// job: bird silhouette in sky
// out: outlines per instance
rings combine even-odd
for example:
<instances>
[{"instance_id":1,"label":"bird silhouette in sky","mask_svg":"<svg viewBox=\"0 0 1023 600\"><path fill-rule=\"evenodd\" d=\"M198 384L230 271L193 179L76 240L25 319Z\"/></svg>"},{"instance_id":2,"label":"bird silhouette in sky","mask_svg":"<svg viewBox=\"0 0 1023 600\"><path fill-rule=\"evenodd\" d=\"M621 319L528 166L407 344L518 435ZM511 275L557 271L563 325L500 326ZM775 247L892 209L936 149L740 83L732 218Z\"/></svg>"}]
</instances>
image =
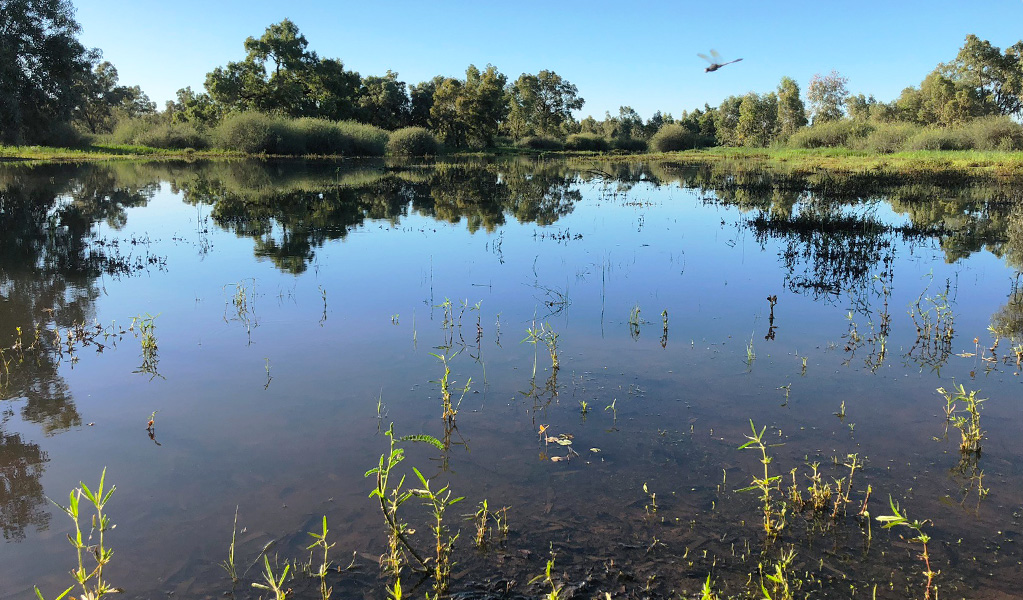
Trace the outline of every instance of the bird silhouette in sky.
<instances>
[{"instance_id":1,"label":"bird silhouette in sky","mask_svg":"<svg viewBox=\"0 0 1023 600\"><path fill-rule=\"evenodd\" d=\"M712 72L717 70L726 65L744 60L741 58L726 62L721 62L721 56L716 50L712 49L710 52L710 56L700 53L696 55L711 64L705 68L705 72Z\"/></svg>"}]
</instances>

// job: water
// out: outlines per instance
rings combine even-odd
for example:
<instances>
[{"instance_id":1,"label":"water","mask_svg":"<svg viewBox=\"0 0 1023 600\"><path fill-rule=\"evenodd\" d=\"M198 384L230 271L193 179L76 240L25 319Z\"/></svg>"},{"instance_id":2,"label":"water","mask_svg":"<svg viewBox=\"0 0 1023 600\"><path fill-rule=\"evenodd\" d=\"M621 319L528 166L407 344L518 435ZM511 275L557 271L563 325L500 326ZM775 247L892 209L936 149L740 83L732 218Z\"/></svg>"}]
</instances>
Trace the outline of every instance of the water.
<instances>
[{"instance_id":1,"label":"water","mask_svg":"<svg viewBox=\"0 0 1023 600\"><path fill-rule=\"evenodd\" d=\"M63 502L81 479L92 486L104 467L117 489L106 510L118 526L107 537L116 554L105 576L132 596L218 597L232 588L222 568L237 507L239 571L251 565L235 595L254 598L263 547L278 560L308 560L309 535L327 515L336 563L353 568L331 578L337 595L385 596L377 559L386 549L386 528L365 474L388 448L384 433L432 435L449 443L446 452L408 441L402 469L413 466L466 499L448 512L451 528L460 528L452 589L539 595L542 587L527 585L555 550L557 580L587 595L691 596L708 577L726 594L759 593L760 570L794 548L791 576L811 595L901 597L924 594L923 564L908 529L882 530L878 522L858 516L870 485L869 516L890 514L889 495L924 526L941 596L1005 597L1018 587L1023 486L1019 366L1013 348L1023 342L1023 297L1016 287L1023 246L1018 187L1002 182L791 179L773 186L763 173L654 164L519 161L286 163L257 162L10 166L1 170L0 341L5 348L0 456L0 598L25 598L37 584L49 598L67 587L76 557L65 536L73 523L45 498ZM863 462L837 520L789 510L779 540L766 543L757 492L737 492L763 471L757 453L740 449L753 421L772 445L770 472L807 493L809 464L818 461L826 482L848 476L850 453ZM945 401L935 388L980 390L983 453L961 457L958 430L945 424ZM492 510L508 505L509 534L476 551L467 515L485 498ZM431 551L428 516L412 500L403 508L422 550ZM445 357L457 412L453 428L442 420L441 361ZM92 327L69 349L52 338L77 323ZM545 343L523 339L539 330L556 333L557 370ZM317 596L316 582L302 577L289 583L300 595ZM146 353L139 333L151 323L157 349ZM419 579L406 572L406 592Z\"/></svg>"}]
</instances>

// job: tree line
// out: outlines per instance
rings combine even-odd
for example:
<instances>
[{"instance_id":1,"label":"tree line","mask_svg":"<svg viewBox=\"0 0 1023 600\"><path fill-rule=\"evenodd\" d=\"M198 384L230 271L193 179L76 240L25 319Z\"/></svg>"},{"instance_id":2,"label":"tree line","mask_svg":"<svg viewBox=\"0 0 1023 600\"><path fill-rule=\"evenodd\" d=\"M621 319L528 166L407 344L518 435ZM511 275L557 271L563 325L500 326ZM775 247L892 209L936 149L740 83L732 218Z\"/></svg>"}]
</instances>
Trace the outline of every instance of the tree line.
<instances>
[{"instance_id":1,"label":"tree line","mask_svg":"<svg viewBox=\"0 0 1023 600\"><path fill-rule=\"evenodd\" d=\"M542 149L621 150L676 150L709 146L804 146L851 145L872 135L904 143L915 135L948 143L931 128L959 129L980 118L1002 117L998 131L1007 148L1023 147L1023 136L1008 118L1023 114L1023 40L1003 50L971 34L952 61L941 64L917 86L908 87L891 103L848 91L848 80L836 72L813 75L804 97L796 80L784 76L774 91L727 97L718 105L682 112L678 117L658 110L646 121L628 105L601 118L574 118L585 104L576 86L550 69L512 79L490 64L482 68L469 64L462 78L441 76L409 85L395 71L365 76L346 68L341 59L319 57L294 22L286 19L243 41L244 57L208 72L202 92L185 87L161 111L138 86L121 85L116 68L96 49L87 49L80 43L71 0L0 0L0 143L40 143L60 146L82 134L101 135L108 141L175 147L218 144L211 132L237 114L258 113L278 119L316 119L335 123L353 121L391 132L405 128L422 128L449 148L479 149L507 143ZM249 119L267 131L269 122ZM238 125L225 138L239 138ZM291 144L305 149L316 144Z\"/></svg>"}]
</instances>

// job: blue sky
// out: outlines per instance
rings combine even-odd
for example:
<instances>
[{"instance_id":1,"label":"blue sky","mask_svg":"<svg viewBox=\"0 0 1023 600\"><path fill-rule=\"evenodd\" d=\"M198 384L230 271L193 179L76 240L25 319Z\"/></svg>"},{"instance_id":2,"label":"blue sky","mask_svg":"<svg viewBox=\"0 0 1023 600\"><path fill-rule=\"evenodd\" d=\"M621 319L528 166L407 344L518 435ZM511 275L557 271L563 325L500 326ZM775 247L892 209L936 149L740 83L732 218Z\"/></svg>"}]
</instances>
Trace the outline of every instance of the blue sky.
<instances>
[{"instance_id":1,"label":"blue sky","mask_svg":"<svg viewBox=\"0 0 1023 600\"><path fill-rule=\"evenodd\" d=\"M105 58L117 66L122 84L139 86L162 107L181 86L201 90L207 71L244 57L243 42L247 36L260 36L268 25L288 18L295 22L319 56L341 59L347 67L366 75L381 75L391 68L408 84L441 75L462 77L467 66L493 64L512 81L522 73L551 69L577 86L586 103L576 116L616 114L619 106L629 105L647 119L657 110L675 114L751 91L762 93L775 89L782 75L794 78L803 91L813 74L836 70L848 78L851 93L873 94L880 100L893 100L905 86L918 84L938 63L952 60L967 34L973 33L1003 49L1023 38L1023 0L937 1L766 1L555 2L443 1L304 1L172 0L168 2L109 0L74 0L85 46L102 48ZM717 49L725 59L741 58L745 60L708 74L696 53Z\"/></svg>"}]
</instances>

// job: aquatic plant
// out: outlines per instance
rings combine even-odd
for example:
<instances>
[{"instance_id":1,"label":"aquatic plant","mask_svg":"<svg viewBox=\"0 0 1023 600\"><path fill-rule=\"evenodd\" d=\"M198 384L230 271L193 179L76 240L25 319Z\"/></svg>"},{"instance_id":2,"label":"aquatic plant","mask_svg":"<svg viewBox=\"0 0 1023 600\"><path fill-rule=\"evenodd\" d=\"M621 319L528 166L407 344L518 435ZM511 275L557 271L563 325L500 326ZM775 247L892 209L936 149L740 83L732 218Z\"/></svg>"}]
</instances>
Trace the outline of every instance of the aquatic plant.
<instances>
[{"instance_id":1,"label":"aquatic plant","mask_svg":"<svg viewBox=\"0 0 1023 600\"><path fill-rule=\"evenodd\" d=\"M321 600L329 600L332 593L332 588L327 586L326 579L326 575L332 564L329 558L329 550L334 547L337 543L327 543L326 538L328 532L326 515L324 515L322 521L322 528L321 532L307 532L315 541L306 548L310 553L310 565L312 562L312 552L316 549L321 549L323 554L322 559L315 574L320 580L320 584Z\"/></svg>"},{"instance_id":2,"label":"aquatic plant","mask_svg":"<svg viewBox=\"0 0 1023 600\"><path fill-rule=\"evenodd\" d=\"M262 575L266 583L254 582L250 585L255 588L270 591L273 593L275 600L286 600L288 591L283 585L290 571L291 565L286 562L279 576L275 573L273 568L270 563L268 555L264 554L264 570Z\"/></svg>"},{"instance_id":3,"label":"aquatic plant","mask_svg":"<svg viewBox=\"0 0 1023 600\"><path fill-rule=\"evenodd\" d=\"M444 522L445 513L449 507L463 500L464 497L451 498L452 493L448 484L438 490L432 491L428 480L417 468L413 467L414 472L419 480L422 487L410 490L413 495L424 500L427 507L432 511L433 520L430 530L434 533L435 547L435 554L433 558L433 587L437 598L448 595L450 575L453 564L451 557L459 532L451 535L448 528Z\"/></svg>"},{"instance_id":4,"label":"aquatic plant","mask_svg":"<svg viewBox=\"0 0 1023 600\"><path fill-rule=\"evenodd\" d=\"M930 600L932 596L933 579L941 572L934 572L929 562L928 543L931 537L923 532L923 528L930 520L921 521L917 520L910 521L907 514L903 512L893 498L889 496L891 510L893 514L879 516L875 519L883 524L882 529L888 529L899 526L907 527L917 534L908 541L921 544L922 548L921 560L924 562L925 568L924 574L926 578L925 593L925 600Z\"/></svg>"},{"instance_id":5,"label":"aquatic plant","mask_svg":"<svg viewBox=\"0 0 1023 600\"><path fill-rule=\"evenodd\" d=\"M555 582L552 576L552 572L555 562L556 557L552 549L551 554L551 558L547 561L544 573L535 577L529 581L530 585L539 581L543 581L546 585L550 587L550 591L544 596L548 600L559 600L562 596L561 594L564 584L559 584Z\"/></svg>"},{"instance_id":6,"label":"aquatic plant","mask_svg":"<svg viewBox=\"0 0 1023 600\"><path fill-rule=\"evenodd\" d=\"M752 449L760 452L761 456L759 461L763 466L763 477L753 476L752 485L736 491L741 492L759 490L762 507L764 530L770 540L776 537L785 526L785 509L777 509L773 495L778 488L782 477L769 475L769 466L772 460L767 451L769 445L764 443L764 437L767 427L764 427L758 432L751 418L751 435L745 435L748 441L740 446L739 449Z\"/></svg>"},{"instance_id":7,"label":"aquatic plant","mask_svg":"<svg viewBox=\"0 0 1023 600\"><path fill-rule=\"evenodd\" d=\"M113 550L107 547L105 541L105 533L113 527L108 516L104 512L104 508L115 490L116 486L105 489L105 479L106 467L101 474L99 484L94 491L83 482L69 494L69 501L67 507L50 500L73 520L75 530L74 535L69 534L67 538L77 553L77 567L71 571L72 577L81 588L81 599L98 600L108 594L124 592L119 588L112 587L104 578L104 569L111 561ZM81 499L86 498L92 506L95 514L90 516L92 528L87 538L83 536L81 521ZM59 600L68 594L75 586L71 586L56 598ZM91 558L95 565L86 569L87 555ZM37 598L42 599L42 594L36 586L35 591ZM92 544L94 534L97 542Z\"/></svg>"},{"instance_id":8,"label":"aquatic plant","mask_svg":"<svg viewBox=\"0 0 1023 600\"><path fill-rule=\"evenodd\" d=\"M405 477L401 476L397 483L392 482L393 471L404 459L404 449L397 445L399 441L425 442L441 450L445 449L440 440L425 434L418 434L394 438L393 422L385 433L389 442L389 451L380 457L378 466L366 472L365 477L375 476L375 485L369 496L377 498L388 530L388 552L381 557L381 564L396 577L400 575L401 569L406 562L406 554L416 561L418 570L428 571L427 560L410 543L407 536L410 528L402 519L398 511L402 504L413 496L413 491L403 488Z\"/></svg>"},{"instance_id":9,"label":"aquatic plant","mask_svg":"<svg viewBox=\"0 0 1023 600\"><path fill-rule=\"evenodd\" d=\"M981 443L986 436L984 431L980 427L980 408L985 399L978 399L976 395L978 391L966 392L962 384L957 384L951 391L947 391L942 387L936 390L945 398L946 428L950 421L961 433L960 451L964 454L972 454L979 455L981 451ZM966 406L961 410L957 409L960 401Z\"/></svg>"},{"instance_id":10,"label":"aquatic plant","mask_svg":"<svg viewBox=\"0 0 1023 600\"><path fill-rule=\"evenodd\" d=\"M240 507L236 506L234 521L232 532L231 542L228 549L228 557L221 563L221 567L226 571L233 584L237 584L239 579L235 561L235 554L237 530L238 511Z\"/></svg>"}]
</instances>

